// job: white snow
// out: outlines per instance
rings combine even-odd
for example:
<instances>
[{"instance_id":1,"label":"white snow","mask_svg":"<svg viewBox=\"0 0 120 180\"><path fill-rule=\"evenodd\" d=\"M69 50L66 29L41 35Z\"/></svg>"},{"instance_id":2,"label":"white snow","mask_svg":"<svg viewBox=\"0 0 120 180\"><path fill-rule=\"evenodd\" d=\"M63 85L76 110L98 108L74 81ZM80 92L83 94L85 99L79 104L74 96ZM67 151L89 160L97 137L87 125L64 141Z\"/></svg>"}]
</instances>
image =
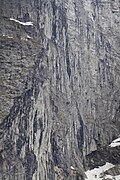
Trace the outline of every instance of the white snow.
<instances>
[{"instance_id":1,"label":"white snow","mask_svg":"<svg viewBox=\"0 0 120 180\"><path fill-rule=\"evenodd\" d=\"M108 146L113 147L120 146L120 137L116 139L112 141L112 143Z\"/></svg>"},{"instance_id":2,"label":"white snow","mask_svg":"<svg viewBox=\"0 0 120 180\"><path fill-rule=\"evenodd\" d=\"M32 95L31 100L34 100L33 96Z\"/></svg>"},{"instance_id":3,"label":"white snow","mask_svg":"<svg viewBox=\"0 0 120 180\"><path fill-rule=\"evenodd\" d=\"M18 23L25 26L33 26L33 22L22 22L18 20L11 18L10 19L10 20Z\"/></svg>"},{"instance_id":4,"label":"white snow","mask_svg":"<svg viewBox=\"0 0 120 180\"><path fill-rule=\"evenodd\" d=\"M1 36L6 37L10 39L14 37L10 36L4 34Z\"/></svg>"},{"instance_id":5,"label":"white snow","mask_svg":"<svg viewBox=\"0 0 120 180\"><path fill-rule=\"evenodd\" d=\"M12 38L14 37L11 36L6 36L11 39Z\"/></svg>"},{"instance_id":6,"label":"white snow","mask_svg":"<svg viewBox=\"0 0 120 180\"><path fill-rule=\"evenodd\" d=\"M31 38L28 34L27 37L28 39L32 39Z\"/></svg>"},{"instance_id":7,"label":"white snow","mask_svg":"<svg viewBox=\"0 0 120 180\"><path fill-rule=\"evenodd\" d=\"M118 138L113 141L114 143L119 142L120 142L120 137Z\"/></svg>"},{"instance_id":8,"label":"white snow","mask_svg":"<svg viewBox=\"0 0 120 180\"><path fill-rule=\"evenodd\" d=\"M75 168L73 166L69 167L73 170L75 170Z\"/></svg>"},{"instance_id":9,"label":"white snow","mask_svg":"<svg viewBox=\"0 0 120 180\"><path fill-rule=\"evenodd\" d=\"M107 170L113 167L114 167L114 165L110 163L106 163L106 164L97 168L91 169L93 170L88 170L86 173L87 178L85 179L88 180L101 180L104 179L100 177L100 174L105 172Z\"/></svg>"},{"instance_id":10,"label":"white snow","mask_svg":"<svg viewBox=\"0 0 120 180\"><path fill-rule=\"evenodd\" d=\"M118 176L114 176L115 180L120 180L120 175L116 175Z\"/></svg>"},{"instance_id":11,"label":"white snow","mask_svg":"<svg viewBox=\"0 0 120 180\"><path fill-rule=\"evenodd\" d=\"M114 180L120 180L120 175L115 176L107 175L105 176L105 180L109 179Z\"/></svg>"}]
</instances>

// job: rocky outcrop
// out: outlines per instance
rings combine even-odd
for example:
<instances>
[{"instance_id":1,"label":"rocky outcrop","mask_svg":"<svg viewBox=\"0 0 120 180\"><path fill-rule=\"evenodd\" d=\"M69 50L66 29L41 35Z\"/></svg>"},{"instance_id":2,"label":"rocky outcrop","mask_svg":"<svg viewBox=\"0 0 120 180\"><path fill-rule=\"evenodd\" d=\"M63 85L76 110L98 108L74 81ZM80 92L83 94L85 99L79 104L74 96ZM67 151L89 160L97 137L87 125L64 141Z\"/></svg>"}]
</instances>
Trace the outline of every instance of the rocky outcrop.
<instances>
[{"instance_id":1,"label":"rocky outcrop","mask_svg":"<svg viewBox=\"0 0 120 180\"><path fill-rule=\"evenodd\" d=\"M119 165L120 163L120 146L112 148L108 147L103 147L99 149L98 150L91 153L92 154L87 155L86 160L87 158L87 163L86 163L88 167L93 168L98 167L103 165L107 162L111 163L115 165Z\"/></svg>"},{"instance_id":2,"label":"rocky outcrop","mask_svg":"<svg viewBox=\"0 0 120 180\"><path fill-rule=\"evenodd\" d=\"M9 180L17 179L26 180L37 180L78 179L82 180L85 176L82 164L85 166L86 161L85 157L92 152L108 144L120 134L120 66L119 39L120 35L119 24L119 4L118 0L113 1L91 0L86 1L72 0L32 0L12 1L0 0L0 56L1 70L0 74L1 78L0 83L1 95L0 99L1 103L0 112L0 177Z\"/></svg>"},{"instance_id":3,"label":"rocky outcrop","mask_svg":"<svg viewBox=\"0 0 120 180\"><path fill-rule=\"evenodd\" d=\"M109 174L113 176L115 176L120 175L120 166L118 165L116 165L116 166L110 169L105 172L106 175Z\"/></svg>"},{"instance_id":4,"label":"rocky outcrop","mask_svg":"<svg viewBox=\"0 0 120 180\"><path fill-rule=\"evenodd\" d=\"M105 146L100 148L86 156L86 167L91 170L86 171L86 176L87 174L88 180L94 179L92 180L95 180L97 177L100 180L119 180L120 178L120 137L112 141L112 142L109 146Z\"/></svg>"}]
</instances>

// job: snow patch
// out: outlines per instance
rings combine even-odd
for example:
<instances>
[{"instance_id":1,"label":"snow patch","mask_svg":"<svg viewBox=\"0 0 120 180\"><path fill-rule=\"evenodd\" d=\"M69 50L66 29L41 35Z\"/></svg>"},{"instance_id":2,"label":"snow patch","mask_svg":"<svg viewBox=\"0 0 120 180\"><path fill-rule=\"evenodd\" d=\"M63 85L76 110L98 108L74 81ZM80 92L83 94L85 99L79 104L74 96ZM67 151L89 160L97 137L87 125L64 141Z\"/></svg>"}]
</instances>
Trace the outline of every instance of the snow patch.
<instances>
[{"instance_id":1,"label":"snow patch","mask_svg":"<svg viewBox=\"0 0 120 180\"><path fill-rule=\"evenodd\" d=\"M14 37L11 36L6 36L11 39L12 38Z\"/></svg>"},{"instance_id":2,"label":"snow patch","mask_svg":"<svg viewBox=\"0 0 120 180\"><path fill-rule=\"evenodd\" d=\"M34 97L32 95L31 100L34 100Z\"/></svg>"},{"instance_id":3,"label":"snow patch","mask_svg":"<svg viewBox=\"0 0 120 180\"><path fill-rule=\"evenodd\" d=\"M108 146L113 147L120 146L120 137L116 139L112 141L112 143Z\"/></svg>"},{"instance_id":4,"label":"snow patch","mask_svg":"<svg viewBox=\"0 0 120 180\"><path fill-rule=\"evenodd\" d=\"M28 39L32 39L28 34L27 37Z\"/></svg>"},{"instance_id":5,"label":"snow patch","mask_svg":"<svg viewBox=\"0 0 120 180\"><path fill-rule=\"evenodd\" d=\"M112 180L120 180L120 175L115 176L107 175L105 176L105 180L109 179Z\"/></svg>"},{"instance_id":6,"label":"snow patch","mask_svg":"<svg viewBox=\"0 0 120 180\"><path fill-rule=\"evenodd\" d=\"M75 170L75 168L73 166L69 167L73 170Z\"/></svg>"},{"instance_id":7,"label":"snow patch","mask_svg":"<svg viewBox=\"0 0 120 180\"><path fill-rule=\"evenodd\" d=\"M10 39L14 38L11 36L9 36L4 34L1 36L6 37Z\"/></svg>"},{"instance_id":8,"label":"snow patch","mask_svg":"<svg viewBox=\"0 0 120 180\"><path fill-rule=\"evenodd\" d=\"M100 177L101 173L103 173L109 169L114 167L114 165L110 163L106 163L106 164L97 168L91 169L93 170L87 170L89 171L85 172L87 177L86 180L100 180L104 179Z\"/></svg>"},{"instance_id":9,"label":"snow patch","mask_svg":"<svg viewBox=\"0 0 120 180\"><path fill-rule=\"evenodd\" d=\"M11 18L10 19L10 20L18 23L25 26L33 26L33 22L22 22L18 20Z\"/></svg>"}]
</instances>

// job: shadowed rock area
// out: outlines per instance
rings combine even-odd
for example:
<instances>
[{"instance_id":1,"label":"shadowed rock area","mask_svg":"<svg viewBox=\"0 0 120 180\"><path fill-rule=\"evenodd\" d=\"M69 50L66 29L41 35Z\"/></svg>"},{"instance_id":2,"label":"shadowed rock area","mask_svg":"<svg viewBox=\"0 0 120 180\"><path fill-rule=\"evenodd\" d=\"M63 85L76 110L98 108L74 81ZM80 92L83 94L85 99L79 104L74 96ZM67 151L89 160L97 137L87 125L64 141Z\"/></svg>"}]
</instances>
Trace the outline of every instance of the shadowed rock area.
<instances>
[{"instance_id":1,"label":"shadowed rock area","mask_svg":"<svg viewBox=\"0 0 120 180\"><path fill-rule=\"evenodd\" d=\"M110 159L105 152L112 152L112 158L110 162L115 161L117 166L120 162L117 161L119 150L115 149L105 148L110 144L113 139L117 138L120 133L120 27L120 5L118 0L41 0L0 0L0 180L84 180L86 176L83 169L95 167L102 163L101 154L106 158L102 161ZM100 157L100 163L94 162L98 160L96 158ZM113 156L115 150L116 157Z\"/></svg>"}]
</instances>

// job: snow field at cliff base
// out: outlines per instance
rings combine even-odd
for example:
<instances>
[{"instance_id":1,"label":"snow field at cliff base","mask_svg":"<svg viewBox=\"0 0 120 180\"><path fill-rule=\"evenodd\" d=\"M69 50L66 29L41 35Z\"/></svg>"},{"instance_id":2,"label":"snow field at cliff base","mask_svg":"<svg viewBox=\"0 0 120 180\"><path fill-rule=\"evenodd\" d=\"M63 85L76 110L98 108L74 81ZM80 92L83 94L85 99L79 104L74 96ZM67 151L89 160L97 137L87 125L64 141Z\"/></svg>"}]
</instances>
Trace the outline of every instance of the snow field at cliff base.
<instances>
[{"instance_id":1,"label":"snow field at cliff base","mask_svg":"<svg viewBox=\"0 0 120 180\"><path fill-rule=\"evenodd\" d=\"M114 167L114 165L110 163L107 163L103 166L101 166L97 168L91 169L93 170L89 170L86 172L87 178L84 180L109 180L107 179L112 180L120 180L120 175L114 176L109 175L105 175L104 178L101 176L105 174L103 173L109 169Z\"/></svg>"},{"instance_id":2,"label":"snow field at cliff base","mask_svg":"<svg viewBox=\"0 0 120 180\"><path fill-rule=\"evenodd\" d=\"M114 165L110 163L106 162L106 164L102 166L100 166L97 168L92 169L87 171L86 174L87 178L84 180L109 180L107 179L112 180L120 180L120 175L115 176L109 175L104 175L104 172L114 167ZM120 137L115 140L113 141L112 142L109 146L112 147L120 146Z\"/></svg>"}]
</instances>

